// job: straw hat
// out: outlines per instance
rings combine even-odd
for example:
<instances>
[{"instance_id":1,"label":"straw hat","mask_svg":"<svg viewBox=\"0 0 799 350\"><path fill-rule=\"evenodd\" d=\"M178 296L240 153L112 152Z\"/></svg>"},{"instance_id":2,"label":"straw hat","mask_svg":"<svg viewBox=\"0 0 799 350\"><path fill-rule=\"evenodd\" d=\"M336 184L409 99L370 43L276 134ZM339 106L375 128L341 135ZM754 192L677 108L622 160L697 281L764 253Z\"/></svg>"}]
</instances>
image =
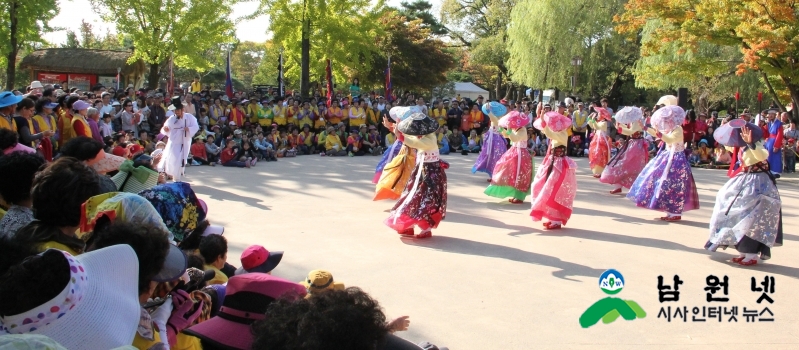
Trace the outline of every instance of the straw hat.
<instances>
[{"instance_id":1,"label":"straw hat","mask_svg":"<svg viewBox=\"0 0 799 350\"><path fill-rule=\"evenodd\" d=\"M305 287L309 295L327 290L343 290L345 287L344 283L338 282L334 282L334 278L330 272L325 270L313 270L308 275L305 281L298 282Z\"/></svg>"}]
</instances>

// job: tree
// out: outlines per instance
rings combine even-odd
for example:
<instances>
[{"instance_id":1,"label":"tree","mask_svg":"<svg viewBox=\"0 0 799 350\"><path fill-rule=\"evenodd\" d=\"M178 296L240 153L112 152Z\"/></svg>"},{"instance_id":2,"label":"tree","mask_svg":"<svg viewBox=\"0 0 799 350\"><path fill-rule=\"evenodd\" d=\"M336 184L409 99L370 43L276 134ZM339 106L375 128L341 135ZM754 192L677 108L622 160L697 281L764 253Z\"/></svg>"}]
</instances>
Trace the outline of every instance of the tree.
<instances>
[{"instance_id":1,"label":"tree","mask_svg":"<svg viewBox=\"0 0 799 350\"><path fill-rule=\"evenodd\" d=\"M279 48L271 40L264 43L264 53L257 69L257 71L252 80L252 84L271 85L277 85L278 67ZM293 86L290 79L285 79L284 84L287 86Z\"/></svg>"},{"instance_id":2,"label":"tree","mask_svg":"<svg viewBox=\"0 0 799 350\"><path fill-rule=\"evenodd\" d=\"M248 41L236 43L231 53L231 69L235 77L239 79L245 86L249 86L253 83L253 78L256 74L266 50L266 43L259 43Z\"/></svg>"},{"instance_id":3,"label":"tree","mask_svg":"<svg viewBox=\"0 0 799 350\"><path fill-rule=\"evenodd\" d=\"M52 31L48 23L59 13L59 8L56 0L31 0L27 1L15 0L1 0L0 5L0 42L0 63L6 64L6 90L12 90L16 78L17 58L21 49L30 48L36 43L45 44L42 34Z\"/></svg>"},{"instance_id":4,"label":"tree","mask_svg":"<svg viewBox=\"0 0 799 350\"><path fill-rule=\"evenodd\" d=\"M399 10L399 15L403 16L408 20L412 20L421 19L424 27L430 30L430 33L434 35L447 35L448 30L430 11L432 8L432 4L425 0L414 0L413 2L403 1Z\"/></svg>"},{"instance_id":5,"label":"tree","mask_svg":"<svg viewBox=\"0 0 799 350\"><path fill-rule=\"evenodd\" d=\"M521 0L512 13L508 34L510 56L508 63L513 79L531 86L543 88L556 87L567 91L582 92L585 98L595 98L605 96L622 99L622 86L633 81L632 69L638 58L640 45L636 37L627 37L614 32L613 15L623 12L624 0L597 1L569 0ZM573 59L579 57L581 62L580 66L573 65ZM578 79L572 87L574 75Z\"/></svg>"},{"instance_id":6,"label":"tree","mask_svg":"<svg viewBox=\"0 0 799 350\"><path fill-rule=\"evenodd\" d=\"M285 62L284 66L285 74L289 79L299 80L301 96L307 99L310 88L310 72L315 72L314 77L324 77L326 59L331 59L335 76L357 77L358 73L367 72L372 64L371 59L376 51L375 39L383 34L378 22L384 7L384 1L380 0L373 4L368 0L265 0L270 22L269 30L273 32L273 43L284 48Z\"/></svg>"},{"instance_id":7,"label":"tree","mask_svg":"<svg viewBox=\"0 0 799 350\"><path fill-rule=\"evenodd\" d=\"M66 42L61 46L67 48L82 48L89 49L112 50L126 50L123 40L120 40L125 37L116 35L107 30L104 36L95 34L93 26L84 20L82 20L81 25L77 33L71 30L66 33L67 37ZM77 36L79 32L80 37Z\"/></svg>"},{"instance_id":8,"label":"tree","mask_svg":"<svg viewBox=\"0 0 799 350\"><path fill-rule=\"evenodd\" d=\"M507 43L507 27L512 10L516 4L517 0L444 0L442 7L442 24L448 28L449 36L471 50L470 61L475 64L488 65L496 68L495 90L496 98L500 99L503 77L508 77L508 70L506 63L508 58ZM513 85L508 83L504 96L509 96Z\"/></svg>"},{"instance_id":9,"label":"tree","mask_svg":"<svg viewBox=\"0 0 799 350\"><path fill-rule=\"evenodd\" d=\"M432 98L436 100L442 100L446 98L451 98L455 97L456 92L455 87L455 82L447 82L443 84L438 86L437 86L432 89Z\"/></svg>"},{"instance_id":10,"label":"tree","mask_svg":"<svg viewBox=\"0 0 799 350\"><path fill-rule=\"evenodd\" d=\"M711 44L740 50L743 60L738 64L736 73L740 75L748 71L753 71L761 74L774 99L781 109L785 110L776 86L770 83L770 77L776 77L794 105L799 107L799 73L796 68L796 59L799 55L799 21L796 4L792 1L732 0L630 0L625 7L625 12L615 18L618 31L624 33L638 33L650 22L656 21L660 24L651 31L651 39L641 48L641 56L645 58L667 52L676 48L678 52L693 53L700 50L702 44ZM793 108L794 116L799 116L799 108Z\"/></svg>"},{"instance_id":11,"label":"tree","mask_svg":"<svg viewBox=\"0 0 799 350\"><path fill-rule=\"evenodd\" d=\"M446 45L441 41L430 36L431 29L424 27L422 19L417 19L406 23L406 18L399 15L392 10L384 14L380 21L386 34L378 38L379 53L374 55L372 59L374 63L372 68L364 78L363 83L380 86L384 85L385 79L385 69L388 65L386 54L391 54L392 84L395 88L402 88L407 90L428 91L435 86L443 84L447 81L446 73L455 66L454 58L442 48Z\"/></svg>"},{"instance_id":12,"label":"tree","mask_svg":"<svg viewBox=\"0 0 799 350\"><path fill-rule=\"evenodd\" d=\"M120 2L96 0L89 0L95 9L105 20L116 24L117 31L131 36L134 49L130 62L141 59L150 65L147 85L152 89L158 86L160 66L173 56L175 66L204 71L210 69L213 65L203 53L208 49L219 43L229 43L233 41L234 23L230 19L232 11L231 6L239 0L139 0L132 2Z\"/></svg>"}]
</instances>

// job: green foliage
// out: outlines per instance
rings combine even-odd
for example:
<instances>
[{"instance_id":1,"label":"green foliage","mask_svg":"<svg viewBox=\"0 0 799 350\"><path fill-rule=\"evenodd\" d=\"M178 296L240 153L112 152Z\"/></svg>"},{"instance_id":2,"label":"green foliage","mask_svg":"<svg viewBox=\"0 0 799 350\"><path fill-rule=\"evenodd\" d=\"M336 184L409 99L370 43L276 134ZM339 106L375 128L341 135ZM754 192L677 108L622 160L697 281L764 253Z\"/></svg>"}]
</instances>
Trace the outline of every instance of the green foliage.
<instances>
[{"instance_id":1,"label":"green foliage","mask_svg":"<svg viewBox=\"0 0 799 350\"><path fill-rule=\"evenodd\" d=\"M267 85L277 85L279 49L272 41L267 41L264 45L264 52L263 57L259 63L256 73L253 77L252 84ZM294 87L291 79L285 79L285 86Z\"/></svg>"},{"instance_id":2,"label":"green foliage","mask_svg":"<svg viewBox=\"0 0 799 350\"><path fill-rule=\"evenodd\" d=\"M451 98L455 97L456 93L455 87L455 83L450 81L444 84L437 86L432 89L432 98L436 100L442 100L446 98Z\"/></svg>"},{"instance_id":3,"label":"green foliage","mask_svg":"<svg viewBox=\"0 0 799 350\"><path fill-rule=\"evenodd\" d=\"M443 84L447 81L446 72L455 67L455 62L451 54L442 50L445 44L441 41L430 36L430 30L424 26L421 18L409 22L395 12L388 12L379 20L385 31L385 35L378 38L379 53L373 56L374 65L370 71L361 79L365 86L376 86L383 87L385 83L385 69L388 64L386 54L391 54L392 72L392 84L395 90L399 88L418 91L428 91L435 86Z\"/></svg>"},{"instance_id":4,"label":"green foliage","mask_svg":"<svg viewBox=\"0 0 799 350\"><path fill-rule=\"evenodd\" d=\"M299 82L301 75L301 44L304 27L309 28L306 32L310 41L309 72L311 80L319 80L325 76L326 59L331 59L334 77L340 84L369 71L373 65L372 58L377 51L376 39L385 34L378 22L384 8L384 1L380 0L374 3L368 0L266 0L267 10L270 17L269 29L273 34L273 44L284 49L284 75L287 80ZM272 62L277 65L276 57ZM270 64L268 59L265 64Z\"/></svg>"},{"instance_id":5,"label":"green foliage","mask_svg":"<svg viewBox=\"0 0 799 350\"><path fill-rule=\"evenodd\" d=\"M429 1L423 0L414 0L413 2L403 1L399 10L399 14L409 20L421 19L424 27L430 30L430 33L436 35L446 35L449 30L429 11L432 9L432 5Z\"/></svg>"},{"instance_id":6,"label":"green foliage","mask_svg":"<svg viewBox=\"0 0 799 350\"><path fill-rule=\"evenodd\" d=\"M204 71L211 68L215 65L203 53L208 49L220 43L228 43L233 41L234 23L230 19L232 7L238 0L139 0L132 2L122 2L95 0L90 0L93 7L107 21L115 23L118 32L130 35L134 48L130 61L141 59L150 64L162 64L173 54L175 66Z\"/></svg>"},{"instance_id":7,"label":"green foliage","mask_svg":"<svg viewBox=\"0 0 799 350\"><path fill-rule=\"evenodd\" d=\"M58 15L59 11L57 0L1 0L0 5L0 65L6 66L6 72L15 70L17 62L9 62L8 56L22 49L31 49L37 44L41 45L46 43L42 36L45 33L53 31L49 24L52 19ZM12 27L11 19L13 13L16 17L17 25ZM12 47L12 34L16 39L16 47ZM11 61L15 61L20 57L14 57ZM12 33L12 28L16 30L16 33ZM4 81L7 74L3 74Z\"/></svg>"},{"instance_id":8,"label":"green foliage","mask_svg":"<svg viewBox=\"0 0 799 350\"><path fill-rule=\"evenodd\" d=\"M256 73L258 72L259 66L264 56L266 49L266 43L259 43L248 41L236 43L231 53L231 69L234 77L238 79L246 86L250 86Z\"/></svg>"},{"instance_id":9,"label":"green foliage","mask_svg":"<svg viewBox=\"0 0 799 350\"><path fill-rule=\"evenodd\" d=\"M78 33L71 30L66 31L67 39L65 43L60 46L66 48L82 48L89 49L112 50L126 50L130 48L125 46L125 37L122 35L116 35L108 31L103 35L99 35L95 33L92 25L84 20L82 20Z\"/></svg>"}]
</instances>

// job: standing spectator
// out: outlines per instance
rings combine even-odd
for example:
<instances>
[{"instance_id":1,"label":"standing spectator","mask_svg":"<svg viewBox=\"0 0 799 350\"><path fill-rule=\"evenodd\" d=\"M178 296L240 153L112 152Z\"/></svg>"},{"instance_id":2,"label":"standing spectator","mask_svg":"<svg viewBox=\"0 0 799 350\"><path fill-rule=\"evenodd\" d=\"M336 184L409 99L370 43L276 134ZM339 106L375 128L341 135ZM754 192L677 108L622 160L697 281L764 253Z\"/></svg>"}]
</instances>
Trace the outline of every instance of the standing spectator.
<instances>
[{"instance_id":1,"label":"standing spectator","mask_svg":"<svg viewBox=\"0 0 799 350\"><path fill-rule=\"evenodd\" d=\"M39 133L35 133L34 123L32 119L35 108L35 102L29 98L24 98L16 105L16 111L19 117L15 117L15 122L19 136L19 142L29 147L37 148L41 139L51 137L54 133L51 131L46 131Z\"/></svg>"},{"instance_id":2,"label":"standing spectator","mask_svg":"<svg viewBox=\"0 0 799 350\"><path fill-rule=\"evenodd\" d=\"M696 122L697 117L694 110L688 110L686 118L682 126L683 130L683 140L688 144L688 148L693 148L694 146L695 138L696 134L695 130Z\"/></svg>"},{"instance_id":3,"label":"standing spectator","mask_svg":"<svg viewBox=\"0 0 799 350\"><path fill-rule=\"evenodd\" d=\"M447 113L447 124L450 130L458 130L460 126L461 122L461 116L462 112L456 100L452 100L450 103L450 107Z\"/></svg>"},{"instance_id":4,"label":"standing spectator","mask_svg":"<svg viewBox=\"0 0 799 350\"><path fill-rule=\"evenodd\" d=\"M579 145L581 149L588 149L588 137L587 137L589 128L588 125L588 117L589 113L584 107L584 102L577 102L577 109L572 114L572 134L580 136L581 143Z\"/></svg>"},{"instance_id":5,"label":"standing spectator","mask_svg":"<svg viewBox=\"0 0 799 350\"><path fill-rule=\"evenodd\" d=\"M484 116L479 105L473 103L470 115L470 126L471 130L475 130L478 134L481 132L481 128L484 118Z\"/></svg>"},{"instance_id":6,"label":"standing spectator","mask_svg":"<svg viewBox=\"0 0 799 350\"><path fill-rule=\"evenodd\" d=\"M57 126L57 122L54 116L54 109L58 107L58 104L47 99L40 99L36 104L36 113L33 118L34 133L41 133L45 131L50 131L54 133L51 137L51 143L54 147L58 139Z\"/></svg>"},{"instance_id":7,"label":"standing spectator","mask_svg":"<svg viewBox=\"0 0 799 350\"><path fill-rule=\"evenodd\" d=\"M700 113L698 121L695 124L695 137L697 142L704 140L709 144L711 144L715 141L712 136L712 133L709 133L709 127L707 119L707 115L704 113Z\"/></svg>"},{"instance_id":8,"label":"standing spectator","mask_svg":"<svg viewBox=\"0 0 799 350\"><path fill-rule=\"evenodd\" d=\"M71 122L72 126L76 136L83 136L87 137L92 138L92 132L90 127L88 123L85 118L88 113L88 109L91 105L83 100L79 100L74 103L72 107L73 115Z\"/></svg>"},{"instance_id":9,"label":"standing spectator","mask_svg":"<svg viewBox=\"0 0 799 350\"><path fill-rule=\"evenodd\" d=\"M202 90L201 86L200 79L199 77L195 76L191 84L190 91L192 93L198 93Z\"/></svg>"},{"instance_id":10,"label":"standing spectator","mask_svg":"<svg viewBox=\"0 0 799 350\"><path fill-rule=\"evenodd\" d=\"M151 117L149 118L150 126L150 130L154 132L160 132L163 126L166 121L166 112L164 104L163 94L157 93L154 100L152 105L150 107L151 113Z\"/></svg>"},{"instance_id":11,"label":"standing spectator","mask_svg":"<svg viewBox=\"0 0 799 350\"><path fill-rule=\"evenodd\" d=\"M786 173L795 173L796 161L797 153L796 140L792 138L786 140L783 149L783 153L785 161L785 169L784 169Z\"/></svg>"},{"instance_id":12,"label":"standing spectator","mask_svg":"<svg viewBox=\"0 0 799 350\"><path fill-rule=\"evenodd\" d=\"M134 137L138 139L138 125L141 120L141 116L140 112L133 112L133 101L129 100L125 100L122 104L122 109L114 117L121 120L121 128L123 132L128 133L133 133Z\"/></svg>"}]
</instances>

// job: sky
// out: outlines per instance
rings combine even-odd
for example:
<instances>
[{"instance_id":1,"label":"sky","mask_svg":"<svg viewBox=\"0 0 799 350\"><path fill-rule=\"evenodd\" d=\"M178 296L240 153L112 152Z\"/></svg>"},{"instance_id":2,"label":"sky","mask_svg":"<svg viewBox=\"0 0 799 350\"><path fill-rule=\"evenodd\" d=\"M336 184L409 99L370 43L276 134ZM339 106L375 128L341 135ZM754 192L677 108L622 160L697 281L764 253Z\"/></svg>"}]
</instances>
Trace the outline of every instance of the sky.
<instances>
[{"instance_id":1,"label":"sky","mask_svg":"<svg viewBox=\"0 0 799 350\"><path fill-rule=\"evenodd\" d=\"M92 10L89 0L58 0L61 9L59 15L50 22L51 26L65 29L65 30L46 34L45 39L49 42L56 45L64 43L66 39L66 30L70 29L77 32L80 26L82 19L91 24L98 34L103 34L108 30L115 31L113 24L106 23ZM267 18L263 16L252 20L239 23L236 28L236 37L241 41L250 41L261 42L268 39L267 29L268 25ZM237 18L255 11L258 6L258 1L236 4L233 9L233 18ZM433 5L433 13L438 14L442 0L429 0ZM398 7L403 0L387 0L388 5Z\"/></svg>"}]
</instances>

